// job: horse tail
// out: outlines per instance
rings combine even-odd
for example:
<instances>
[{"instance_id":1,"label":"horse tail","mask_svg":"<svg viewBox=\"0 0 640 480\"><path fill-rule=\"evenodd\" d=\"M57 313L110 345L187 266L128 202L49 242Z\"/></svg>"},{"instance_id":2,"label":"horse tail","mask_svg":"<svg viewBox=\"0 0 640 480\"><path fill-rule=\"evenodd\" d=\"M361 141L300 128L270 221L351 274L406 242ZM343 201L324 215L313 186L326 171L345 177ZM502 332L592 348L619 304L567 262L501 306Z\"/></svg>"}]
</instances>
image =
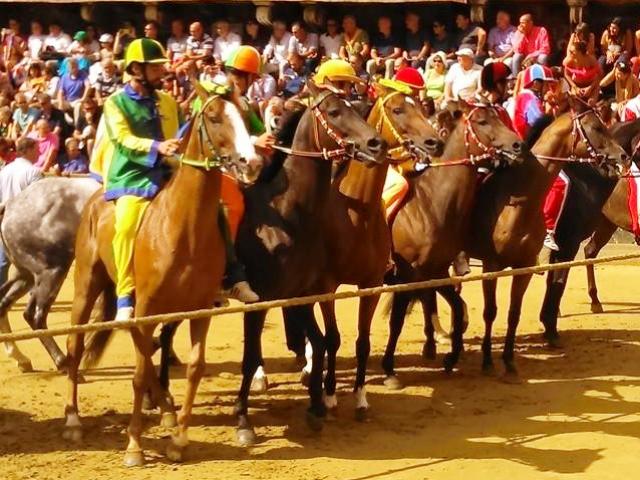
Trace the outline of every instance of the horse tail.
<instances>
[{"instance_id":1,"label":"horse tail","mask_svg":"<svg viewBox=\"0 0 640 480\"><path fill-rule=\"evenodd\" d=\"M108 329L95 332L88 336L86 342L82 360L84 368L92 367L98 364L102 357L113 335L114 329ZM116 303L115 286L111 284L103 292L98 299L95 307L96 313L91 322L92 323L97 323L113 321L116 314Z\"/></svg>"}]
</instances>

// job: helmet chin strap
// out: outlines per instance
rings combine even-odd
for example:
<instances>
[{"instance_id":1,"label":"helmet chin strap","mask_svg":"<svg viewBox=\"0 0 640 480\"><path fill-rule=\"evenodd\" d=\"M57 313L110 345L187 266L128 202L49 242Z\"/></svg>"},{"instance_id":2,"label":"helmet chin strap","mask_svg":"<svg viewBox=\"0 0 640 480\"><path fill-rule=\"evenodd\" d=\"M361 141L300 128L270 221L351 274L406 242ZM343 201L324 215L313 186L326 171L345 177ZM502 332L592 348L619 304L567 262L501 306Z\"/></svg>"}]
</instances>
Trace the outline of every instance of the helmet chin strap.
<instances>
[{"instance_id":1,"label":"helmet chin strap","mask_svg":"<svg viewBox=\"0 0 640 480\"><path fill-rule=\"evenodd\" d=\"M144 64L141 64L142 74L143 75L135 75L131 74L132 77L139 82L140 82L143 87L147 90L149 94L152 94L157 88L149 82Z\"/></svg>"}]
</instances>

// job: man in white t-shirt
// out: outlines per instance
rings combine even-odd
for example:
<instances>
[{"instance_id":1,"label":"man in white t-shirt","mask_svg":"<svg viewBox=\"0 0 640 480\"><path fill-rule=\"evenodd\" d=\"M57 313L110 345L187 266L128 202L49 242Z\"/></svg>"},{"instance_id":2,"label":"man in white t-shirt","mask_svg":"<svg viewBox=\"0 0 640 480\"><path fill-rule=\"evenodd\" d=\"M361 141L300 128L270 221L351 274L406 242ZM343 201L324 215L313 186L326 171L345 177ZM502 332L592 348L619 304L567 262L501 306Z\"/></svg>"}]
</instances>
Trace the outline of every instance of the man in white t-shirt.
<instances>
[{"instance_id":1,"label":"man in white t-shirt","mask_svg":"<svg viewBox=\"0 0 640 480\"><path fill-rule=\"evenodd\" d=\"M482 67L474 63L475 52L469 48L462 48L456 52L457 59L457 63L451 66L445 78L445 90L444 95L445 101L452 100L467 100L473 97L480 89L480 78Z\"/></svg>"},{"instance_id":2,"label":"man in white t-shirt","mask_svg":"<svg viewBox=\"0 0 640 480\"><path fill-rule=\"evenodd\" d=\"M339 54L340 48L343 42L343 36L338 30L338 24L337 20L333 18L328 18L326 24L326 33L321 34L319 41L320 53L323 58L331 59L335 59L339 58Z\"/></svg>"},{"instance_id":3,"label":"man in white t-shirt","mask_svg":"<svg viewBox=\"0 0 640 480\"><path fill-rule=\"evenodd\" d=\"M0 170L0 203L4 204L16 196L29 185L42 177L41 171L33 165L38 159L39 154L37 141L31 138L23 137L16 142L17 158L12 162ZM6 283L10 263L4 252L4 247L0 241L0 284Z\"/></svg>"},{"instance_id":4,"label":"man in white t-shirt","mask_svg":"<svg viewBox=\"0 0 640 480\"><path fill-rule=\"evenodd\" d=\"M268 43L265 47L263 53L264 66L265 72L270 73L282 72L287 63L288 52L291 35L287 30L286 23L280 20L273 21L273 32Z\"/></svg>"},{"instance_id":5,"label":"man in white t-shirt","mask_svg":"<svg viewBox=\"0 0 640 480\"><path fill-rule=\"evenodd\" d=\"M318 34L307 32L305 25L301 22L294 22L291 28L292 36L289 43L288 51L289 55L293 54L297 54L304 60L305 70L308 73L313 72L319 61L318 48Z\"/></svg>"},{"instance_id":6,"label":"man in white t-shirt","mask_svg":"<svg viewBox=\"0 0 640 480\"><path fill-rule=\"evenodd\" d=\"M214 57L224 62L227 60L231 53L239 47L242 41L239 35L231 31L229 22L225 20L218 20L215 25L217 36L214 42Z\"/></svg>"},{"instance_id":7,"label":"man in white t-shirt","mask_svg":"<svg viewBox=\"0 0 640 480\"><path fill-rule=\"evenodd\" d=\"M41 51L44 49L46 37L44 33L42 24L38 21L31 21L31 34L28 38L27 42L29 55L32 60L39 60Z\"/></svg>"},{"instance_id":8,"label":"man in white t-shirt","mask_svg":"<svg viewBox=\"0 0 640 480\"><path fill-rule=\"evenodd\" d=\"M63 32L59 24L55 23L51 23L49 27L49 34L45 39L45 49L50 49L56 52L62 53L66 53L70 46L72 42L71 37L67 34Z\"/></svg>"}]
</instances>

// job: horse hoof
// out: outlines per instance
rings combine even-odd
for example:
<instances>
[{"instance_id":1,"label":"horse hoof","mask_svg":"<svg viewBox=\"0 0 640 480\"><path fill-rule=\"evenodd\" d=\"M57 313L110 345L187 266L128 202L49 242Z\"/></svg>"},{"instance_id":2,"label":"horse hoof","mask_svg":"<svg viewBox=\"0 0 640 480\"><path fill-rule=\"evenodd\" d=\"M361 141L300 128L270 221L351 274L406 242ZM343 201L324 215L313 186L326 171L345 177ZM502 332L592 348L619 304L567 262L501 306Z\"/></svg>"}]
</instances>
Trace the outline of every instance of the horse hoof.
<instances>
[{"instance_id":1,"label":"horse hoof","mask_svg":"<svg viewBox=\"0 0 640 480\"><path fill-rule=\"evenodd\" d=\"M356 408L355 413L355 417L356 421L363 423L366 423L370 422L369 408L361 407L360 408Z\"/></svg>"},{"instance_id":2,"label":"horse hoof","mask_svg":"<svg viewBox=\"0 0 640 480\"><path fill-rule=\"evenodd\" d=\"M142 451L130 451L132 452L127 451L125 454L123 464L127 467L139 467L143 466L145 462L144 460L144 456Z\"/></svg>"},{"instance_id":3,"label":"horse hoof","mask_svg":"<svg viewBox=\"0 0 640 480\"><path fill-rule=\"evenodd\" d=\"M396 375L390 375L386 377L384 381L384 385L390 390L400 390L404 388L403 384Z\"/></svg>"},{"instance_id":4,"label":"horse hoof","mask_svg":"<svg viewBox=\"0 0 640 480\"><path fill-rule=\"evenodd\" d=\"M253 428L250 427L248 428L237 429L237 440L241 447L249 447L254 446L257 442L257 438Z\"/></svg>"},{"instance_id":5,"label":"horse hoof","mask_svg":"<svg viewBox=\"0 0 640 480\"><path fill-rule=\"evenodd\" d=\"M453 355L449 353L445 357L443 361L443 366L445 370L446 373L448 374L452 373L455 366L457 362L456 361L453 357Z\"/></svg>"},{"instance_id":6,"label":"horse hoof","mask_svg":"<svg viewBox=\"0 0 640 480\"><path fill-rule=\"evenodd\" d=\"M268 380L266 376L262 377L253 379L251 385L251 391L255 393L266 393L268 390Z\"/></svg>"},{"instance_id":7,"label":"horse hoof","mask_svg":"<svg viewBox=\"0 0 640 480\"><path fill-rule=\"evenodd\" d=\"M547 347L551 349L561 349L563 348L563 344L561 340L559 335L557 333L555 334L546 334L545 333L544 338L546 341Z\"/></svg>"},{"instance_id":8,"label":"horse hoof","mask_svg":"<svg viewBox=\"0 0 640 480\"><path fill-rule=\"evenodd\" d=\"M307 410L306 417L306 421L308 426L312 431L317 432L322 431L324 424L324 417L319 416L315 413Z\"/></svg>"},{"instance_id":9,"label":"horse hoof","mask_svg":"<svg viewBox=\"0 0 640 480\"><path fill-rule=\"evenodd\" d=\"M303 386L308 387L309 387L310 379L310 373L303 369L300 375L300 382Z\"/></svg>"},{"instance_id":10,"label":"horse hoof","mask_svg":"<svg viewBox=\"0 0 640 480\"><path fill-rule=\"evenodd\" d=\"M176 445L172 442L170 442L166 449L166 453L167 457L170 461L178 463L183 461L184 448Z\"/></svg>"},{"instance_id":11,"label":"horse hoof","mask_svg":"<svg viewBox=\"0 0 640 480\"><path fill-rule=\"evenodd\" d=\"M175 428L177 425L177 418L175 413L173 412L166 412L162 414L161 419L161 426L165 428Z\"/></svg>"},{"instance_id":12,"label":"horse hoof","mask_svg":"<svg viewBox=\"0 0 640 480\"><path fill-rule=\"evenodd\" d=\"M504 375L500 378L503 383L515 385L523 383L522 380L519 375L516 371L508 371L504 373Z\"/></svg>"},{"instance_id":13,"label":"horse hoof","mask_svg":"<svg viewBox=\"0 0 640 480\"><path fill-rule=\"evenodd\" d=\"M83 438L83 433L81 428L77 427L69 427L64 430L62 435L63 439L71 442L77 444L81 443Z\"/></svg>"},{"instance_id":14,"label":"horse hoof","mask_svg":"<svg viewBox=\"0 0 640 480\"><path fill-rule=\"evenodd\" d=\"M25 362L18 363L18 367L21 373L30 373L34 371L31 361L27 361Z\"/></svg>"},{"instance_id":15,"label":"horse hoof","mask_svg":"<svg viewBox=\"0 0 640 480\"><path fill-rule=\"evenodd\" d=\"M604 312L602 305L599 303L592 303L591 306L591 312L595 314L600 314Z\"/></svg>"},{"instance_id":16,"label":"horse hoof","mask_svg":"<svg viewBox=\"0 0 640 480\"><path fill-rule=\"evenodd\" d=\"M437 352L436 350L436 346L434 345L430 345L426 344L423 346L422 355L423 359L430 361L432 361L436 359Z\"/></svg>"}]
</instances>

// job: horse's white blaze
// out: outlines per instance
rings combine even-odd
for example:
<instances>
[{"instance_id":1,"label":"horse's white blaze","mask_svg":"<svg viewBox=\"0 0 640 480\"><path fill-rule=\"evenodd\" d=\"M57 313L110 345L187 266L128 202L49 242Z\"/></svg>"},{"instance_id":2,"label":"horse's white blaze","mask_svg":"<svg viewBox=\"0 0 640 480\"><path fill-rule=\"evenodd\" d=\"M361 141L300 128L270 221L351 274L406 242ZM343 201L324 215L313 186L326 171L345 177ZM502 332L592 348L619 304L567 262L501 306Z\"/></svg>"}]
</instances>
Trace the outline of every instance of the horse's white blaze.
<instances>
[{"instance_id":1,"label":"horse's white blaze","mask_svg":"<svg viewBox=\"0 0 640 480\"><path fill-rule=\"evenodd\" d=\"M234 142L235 149L241 157L247 160L254 159L257 157L252 141L243 120L237 108L231 102L225 102L225 112L231 123L235 135Z\"/></svg>"},{"instance_id":2,"label":"horse's white blaze","mask_svg":"<svg viewBox=\"0 0 640 480\"><path fill-rule=\"evenodd\" d=\"M261 380L265 378L266 376L263 366L258 366L258 367L254 375L254 379Z\"/></svg>"},{"instance_id":3,"label":"horse's white blaze","mask_svg":"<svg viewBox=\"0 0 640 480\"><path fill-rule=\"evenodd\" d=\"M336 408L338 404L337 397L334 393L334 395L326 395L325 393L324 398L324 403L326 407L326 408L331 409Z\"/></svg>"},{"instance_id":4,"label":"horse's white blaze","mask_svg":"<svg viewBox=\"0 0 640 480\"><path fill-rule=\"evenodd\" d=\"M69 413L67 416L66 420L65 427L70 428L74 428L81 427L82 425L80 421L80 419L77 413Z\"/></svg>"},{"instance_id":5,"label":"horse's white blaze","mask_svg":"<svg viewBox=\"0 0 640 480\"><path fill-rule=\"evenodd\" d=\"M366 390L364 386L356 390L355 394L356 398L356 408L360 409L361 408L368 409L369 407L366 396Z\"/></svg>"},{"instance_id":6,"label":"horse's white blaze","mask_svg":"<svg viewBox=\"0 0 640 480\"><path fill-rule=\"evenodd\" d=\"M181 448L188 446L189 442L188 435L187 431L183 431L185 432L182 432L177 435L172 435L172 441L175 446Z\"/></svg>"},{"instance_id":7,"label":"horse's white blaze","mask_svg":"<svg viewBox=\"0 0 640 480\"><path fill-rule=\"evenodd\" d=\"M303 367L303 371L309 374L311 373L313 364L313 351L311 343L308 341L306 341L305 350L306 365Z\"/></svg>"},{"instance_id":8,"label":"horse's white blaze","mask_svg":"<svg viewBox=\"0 0 640 480\"><path fill-rule=\"evenodd\" d=\"M415 106L415 101L410 97L406 96L405 98L405 102L410 104L411 105Z\"/></svg>"}]
</instances>

